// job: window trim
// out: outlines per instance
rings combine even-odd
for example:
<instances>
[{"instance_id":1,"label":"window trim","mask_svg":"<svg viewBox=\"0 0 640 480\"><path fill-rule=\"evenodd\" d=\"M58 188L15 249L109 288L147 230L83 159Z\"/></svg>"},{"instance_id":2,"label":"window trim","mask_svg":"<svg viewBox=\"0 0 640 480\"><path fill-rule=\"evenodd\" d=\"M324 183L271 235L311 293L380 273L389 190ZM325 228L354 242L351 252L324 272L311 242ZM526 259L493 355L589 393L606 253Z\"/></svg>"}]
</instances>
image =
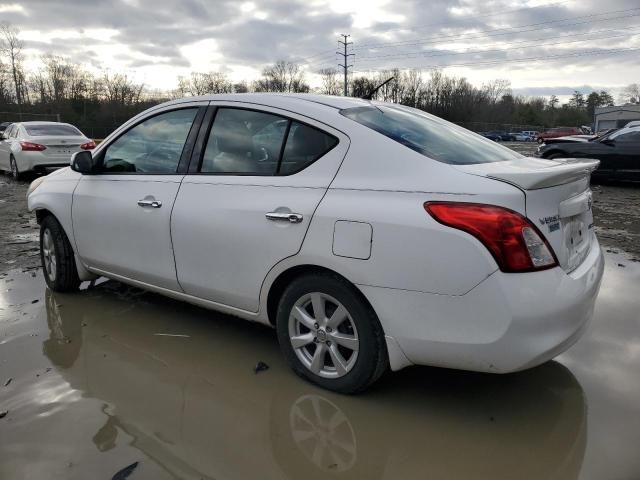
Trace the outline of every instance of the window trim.
<instances>
[{"instance_id":1,"label":"window trim","mask_svg":"<svg viewBox=\"0 0 640 480\"><path fill-rule=\"evenodd\" d=\"M256 107L252 107L223 105L209 105L206 117L202 123L190 163L188 174L202 176L233 176L242 177L246 176L261 177L288 177L297 174L306 169L333 150L340 144L340 138L325 130L309 123L278 113ZM281 149L275 174L246 173L242 172L202 172L201 170L204 157L210 134L214 124L219 109L225 109L242 110L273 115L288 121L283 143L282 141ZM288 138L290 127L294 121L300 124L319 131L336 140L332 147L300 169L283 175L279 173L281 164ZM266 104L264 107L270 107Z\"/></svg>"},{"instance_id":2,"label":"window trim","mask_svg":"<svg viewBox=\"0 0 640 480\"><path fill-rule=\"evenodd\" d=\"M97 164L97 171L92 175L97 175L140 176L144 175L155 176L178 175L183 175L187 173L190 158L207 106L205 105L188 105L170 109L164 109L139 119L112 139L110 139L108 144L104 146L96 156ZM192 124L186 138L175 172L167 173L150 173L128 172L109 172L101 170L106 152L115 142L134 128L148 120L164 114L186 109L195 109L196 111Z\"/></svg>"}]
</instances>

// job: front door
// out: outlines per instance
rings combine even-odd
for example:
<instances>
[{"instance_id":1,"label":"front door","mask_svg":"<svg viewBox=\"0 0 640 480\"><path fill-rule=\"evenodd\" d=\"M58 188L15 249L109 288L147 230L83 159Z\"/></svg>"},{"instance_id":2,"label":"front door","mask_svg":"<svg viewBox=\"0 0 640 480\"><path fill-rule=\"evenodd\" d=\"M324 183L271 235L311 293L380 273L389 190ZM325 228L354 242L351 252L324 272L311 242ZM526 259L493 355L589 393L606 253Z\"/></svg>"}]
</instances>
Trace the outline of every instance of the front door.
<instances>
[{"instance_id":1,"label":"front door","mask_svg":"<svg viewBox=\"0 0 640 480\"><path fill-rule=\"evenodd\" d=\"M186 293L247 311L257 312L261 286L270 269L285 258L294 255L299 251L314 212L336 173L348 147L348 138L330 127L316 124L308 119L300 121L293 114L266 107L231 108L237 104L219 104L209 133L198 139L198 147L202 144L203 153L193 158L192 163L197 162L196 171L185 176L174 207L172 233L179 282Z\"/></svg>"},{"instance_id":2,"label":"front door","mask_svg":"<svg viewBox=\"0 0 640 480\"><path fill-rule=\"evenodd\" d=\"M640 127L634 127L633 129L610 137L614 143L613 147L617 160L616 162L618 166L616 174L618 178L625 180L636 180L640 179Z\"/></svg>"},{"instance_id":3,"label":"front door","mask_svg":"<svg viewBox=\"0 0 640 480\"><path fill-rule=\"evenodd\" d=\"M96 175L83 175L74 193L72 212L73 227L79 256L88 267L100 273L114 274L163 288L178 290L170 231L171 211L183 176L181 160L190 155L190 130L197 130L199 105L190 105L163 111L136 123L112 141L94 152L100 166Z\"/></svg>"}]
</instances>

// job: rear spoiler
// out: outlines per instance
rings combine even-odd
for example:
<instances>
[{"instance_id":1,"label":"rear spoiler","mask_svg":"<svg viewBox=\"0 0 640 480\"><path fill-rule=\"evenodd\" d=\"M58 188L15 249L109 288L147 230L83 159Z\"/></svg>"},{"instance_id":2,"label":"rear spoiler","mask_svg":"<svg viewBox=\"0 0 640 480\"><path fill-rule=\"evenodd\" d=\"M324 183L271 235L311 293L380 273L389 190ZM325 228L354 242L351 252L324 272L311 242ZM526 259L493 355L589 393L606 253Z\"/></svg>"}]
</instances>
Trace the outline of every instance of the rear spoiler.
<instances>
[{"instance_id":1,"label":"rear spoiler","mask_svg":"<svg viewBox=\"0 0 640 480\"><path fill-rule=\"evenodd\" d=\"M599 167L600 161L595 159L587 159L567 158L548 160L530 157L515 161L459 166L457 168L471 174L482 176L506 182L526 190L532 190L546 188L571 182L588 176ZM489 164L493 168L486 168Z\"/></svg>"}]
</instances>

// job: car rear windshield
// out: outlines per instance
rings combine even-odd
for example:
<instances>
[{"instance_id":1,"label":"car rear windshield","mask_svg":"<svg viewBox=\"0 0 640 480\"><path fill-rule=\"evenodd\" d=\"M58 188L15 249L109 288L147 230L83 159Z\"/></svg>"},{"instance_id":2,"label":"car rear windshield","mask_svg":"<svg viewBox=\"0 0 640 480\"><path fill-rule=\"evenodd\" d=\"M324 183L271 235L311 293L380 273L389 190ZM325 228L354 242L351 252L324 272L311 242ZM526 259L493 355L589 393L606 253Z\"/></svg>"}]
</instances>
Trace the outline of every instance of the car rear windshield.
<instances>
[{"instance_id":1,"label":"car rear windshield","mask_svg":"<svg viewBox=\"0 0 640 480\"><path fill-rule=\"evenodd\" d=\"M386 106L372 105L368 106L344 109L340 111L342 115L376 131L405 146L425 156L447 164L477 164L518 159L524 156L461 127L419 110L400 106Z\"/></svg>"},{"instance_id":2,"label":"car rear windshield","mask_svg":"<svg viewBox=\"0 0 640 480\"><path fill-rule=\"evenodd\" d=\"M55 125L23 125L26 131L29 136L78 136L83 134L79 130L72 126L68 125Z\"/></svg>"}]
</instances>

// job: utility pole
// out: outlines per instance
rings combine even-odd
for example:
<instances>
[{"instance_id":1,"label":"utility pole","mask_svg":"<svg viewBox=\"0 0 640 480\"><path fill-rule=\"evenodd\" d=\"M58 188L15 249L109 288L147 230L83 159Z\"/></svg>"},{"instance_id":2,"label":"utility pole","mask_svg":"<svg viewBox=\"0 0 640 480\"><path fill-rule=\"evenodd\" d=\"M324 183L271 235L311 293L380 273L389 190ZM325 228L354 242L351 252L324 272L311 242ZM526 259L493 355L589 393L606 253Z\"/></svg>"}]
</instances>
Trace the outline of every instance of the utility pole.
<instances>
[{"instance_id":1,"label":"utility pole","mask_svg":"<svg viewBox=\"0 0 640 480\"><path fill-rule=\"evenodd\" d=\"M353 65L348 65L348 57L356 55L352 53L348 53L348 45L352 45L354 43L347 41L350 36L349 34L343 34L339 35L344 39L338 41L339 45L343 45L344 52L335 52L343 57L343 64L338 64L338 66L342 67L344 72L344 96L348 96L348 68L353 67Z\"/></svg>"}]
</instances>

